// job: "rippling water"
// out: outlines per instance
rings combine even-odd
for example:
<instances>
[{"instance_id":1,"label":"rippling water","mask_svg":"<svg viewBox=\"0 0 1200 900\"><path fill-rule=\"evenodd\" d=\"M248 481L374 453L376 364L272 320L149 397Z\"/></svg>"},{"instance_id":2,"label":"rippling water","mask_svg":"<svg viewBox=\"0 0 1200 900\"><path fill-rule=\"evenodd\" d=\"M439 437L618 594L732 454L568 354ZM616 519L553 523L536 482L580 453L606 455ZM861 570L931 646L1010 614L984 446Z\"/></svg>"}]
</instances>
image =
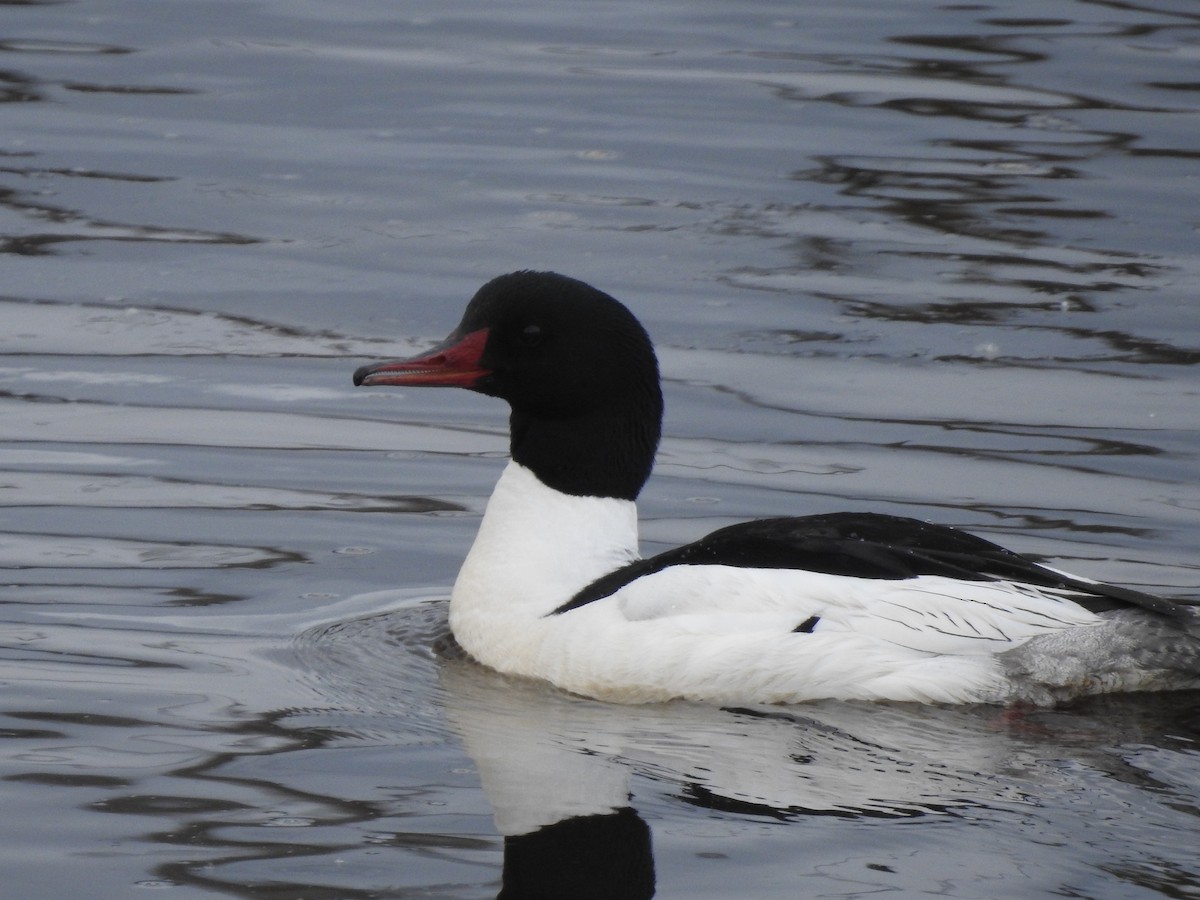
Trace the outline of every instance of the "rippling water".
<instances>
[{"instance_id":1,"label":"rippling water","mask_svg":"<svg viewBox=\"0 0 1200 900\"><path fill-rule=\"evenodd\" d=\"M805 3L258 3L114 1L0 3L0 567L0 798L0 868L14 897L126 897L147 888L179 896L484 898L533 880L578 877L611 897L858 896L1181 898L1200 896L1200 696L1123 697L1038 713L825 703L791 709L613 708L483 672L446 647L444 599L505 453L505 410L475 395L354 391L348 378L361 361L406 353L447 332L479 282L515 267L553 268L593 282L630 303L658 341L667 382L666 441L642 506L647 550L747 517L868 508L956 524L1092 576L1196 598L1200 452L1198 177L1200 12L1192 2Z\"/></svg>"}]
</instances>

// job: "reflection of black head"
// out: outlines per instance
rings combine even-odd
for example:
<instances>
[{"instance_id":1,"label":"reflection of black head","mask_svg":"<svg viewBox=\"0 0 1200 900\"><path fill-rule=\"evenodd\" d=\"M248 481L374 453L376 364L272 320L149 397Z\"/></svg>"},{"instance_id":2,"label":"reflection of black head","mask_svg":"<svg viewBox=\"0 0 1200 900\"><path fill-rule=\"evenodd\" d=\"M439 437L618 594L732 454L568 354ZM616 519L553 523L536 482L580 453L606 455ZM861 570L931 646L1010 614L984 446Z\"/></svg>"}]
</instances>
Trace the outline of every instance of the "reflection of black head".
<instances>
[{"instance_id":1,"label":"reflection of black head","mask_svg":"<svg viewBox=\"0 0 1200 900\"><path fill-rule=\"evenodd\" d=\"M655 894L655 875L649 827L632 808L625 808L613 813L572 818L541 828L534 833L505 837L502 888L496 900L645 900Z\"/></svg>"}]
</instances>

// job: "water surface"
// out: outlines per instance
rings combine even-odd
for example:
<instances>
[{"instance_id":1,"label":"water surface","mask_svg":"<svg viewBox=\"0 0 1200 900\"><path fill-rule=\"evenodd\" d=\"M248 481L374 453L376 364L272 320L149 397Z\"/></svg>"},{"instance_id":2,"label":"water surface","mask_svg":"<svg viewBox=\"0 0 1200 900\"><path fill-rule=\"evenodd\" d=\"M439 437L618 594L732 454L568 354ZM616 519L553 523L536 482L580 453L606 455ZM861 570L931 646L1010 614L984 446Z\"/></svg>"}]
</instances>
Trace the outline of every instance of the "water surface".
<instances>
[{"instance_id":1,"label":"water surface","mask_svg":"<svg viewBox=\"0 0 1200 900\"><path fill-rule=\"evenodd\" d=\"M747 517L866 508L956 524L1092 577L1197 598L1200 444L1197 58L1200 14L1190 3L681 3L312 3L112 2L0 4L0 416L0 771L0 868L14 897L128 897L145 888L181 897L495 897L502 879L570 877L551 864L569 854L608 896L713 897L867 896L1183 898L1200 896L1200 696L1119 697L1041 713L828 703L778 710L722 710L687 704L615 708L492 675L447 649L444 600L505 454L505 410L485 398L450 392L355 391L349 376L361 362L409 352L446 333L479 283L516 267L551 268L591 281L629 303L659 343L669 413L658 468L640 503L648 552Z\"/></svg>"}]
</instances>

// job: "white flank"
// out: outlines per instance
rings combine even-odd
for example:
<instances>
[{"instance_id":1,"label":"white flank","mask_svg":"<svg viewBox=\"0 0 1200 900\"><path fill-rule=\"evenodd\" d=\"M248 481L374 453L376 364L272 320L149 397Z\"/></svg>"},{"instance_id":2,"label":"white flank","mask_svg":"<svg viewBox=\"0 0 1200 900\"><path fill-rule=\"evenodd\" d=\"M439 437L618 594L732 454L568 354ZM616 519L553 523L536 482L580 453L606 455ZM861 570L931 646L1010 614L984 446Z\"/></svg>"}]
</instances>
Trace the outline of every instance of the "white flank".
<instances>
[{"instance_id":1,"label":"white flank","mask_svg":"<svg viewBox=\"0 0 1200 900\"><path fill-rule=\"evenodd\" d=\"M1099 624L1103 620L1058 593L1012 582L971 582L936 576L894 580L846 577L789 569L755 569L714 565L673 567L639 578L612 595L563 614L552 613L591 581L637 558L636 504L618 499L568 496L546 487L527 469L510 461L492 495L475 542L454 586L449 621L458 641L477 661L503 672L544 679L572 692L618 702L647 702L680 698L727 703L794 702L822 698L948 702L1002 702L1017 695L997 657L1038 637ZM796 626L814 616L819 620L810 633L795 633Z\"/></svg>"}]
</instances>

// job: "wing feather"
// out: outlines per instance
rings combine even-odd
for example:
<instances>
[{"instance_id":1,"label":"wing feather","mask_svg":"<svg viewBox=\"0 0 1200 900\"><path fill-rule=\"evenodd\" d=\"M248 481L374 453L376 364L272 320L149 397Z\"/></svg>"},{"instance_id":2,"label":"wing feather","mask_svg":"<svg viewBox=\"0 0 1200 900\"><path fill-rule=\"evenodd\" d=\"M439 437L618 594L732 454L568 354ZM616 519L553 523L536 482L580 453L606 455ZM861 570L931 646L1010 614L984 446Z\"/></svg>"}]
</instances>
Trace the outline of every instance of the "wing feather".
<instances>
[{"instance_id":1,"label":"wing feather","mask_svg":"<svg viewBox=\"0 0 1200 900\"><path fill-rule=\"evenodd\" d=\"M917 650L941 653L1000 652L1039 634L1099 622L1095 613L1134 605L1176 620L1189 615L1185 603L1062 573L966 532L900 517L846 513L833 515L758 520L721 529L696 542L625 566L592 582L552 614L562 614L612 596L627 619L640 620L682 616L712 616L712 625L735 630L790 631L798 635L843 631L875 636Z\"/></svg>"}]
</instances>

